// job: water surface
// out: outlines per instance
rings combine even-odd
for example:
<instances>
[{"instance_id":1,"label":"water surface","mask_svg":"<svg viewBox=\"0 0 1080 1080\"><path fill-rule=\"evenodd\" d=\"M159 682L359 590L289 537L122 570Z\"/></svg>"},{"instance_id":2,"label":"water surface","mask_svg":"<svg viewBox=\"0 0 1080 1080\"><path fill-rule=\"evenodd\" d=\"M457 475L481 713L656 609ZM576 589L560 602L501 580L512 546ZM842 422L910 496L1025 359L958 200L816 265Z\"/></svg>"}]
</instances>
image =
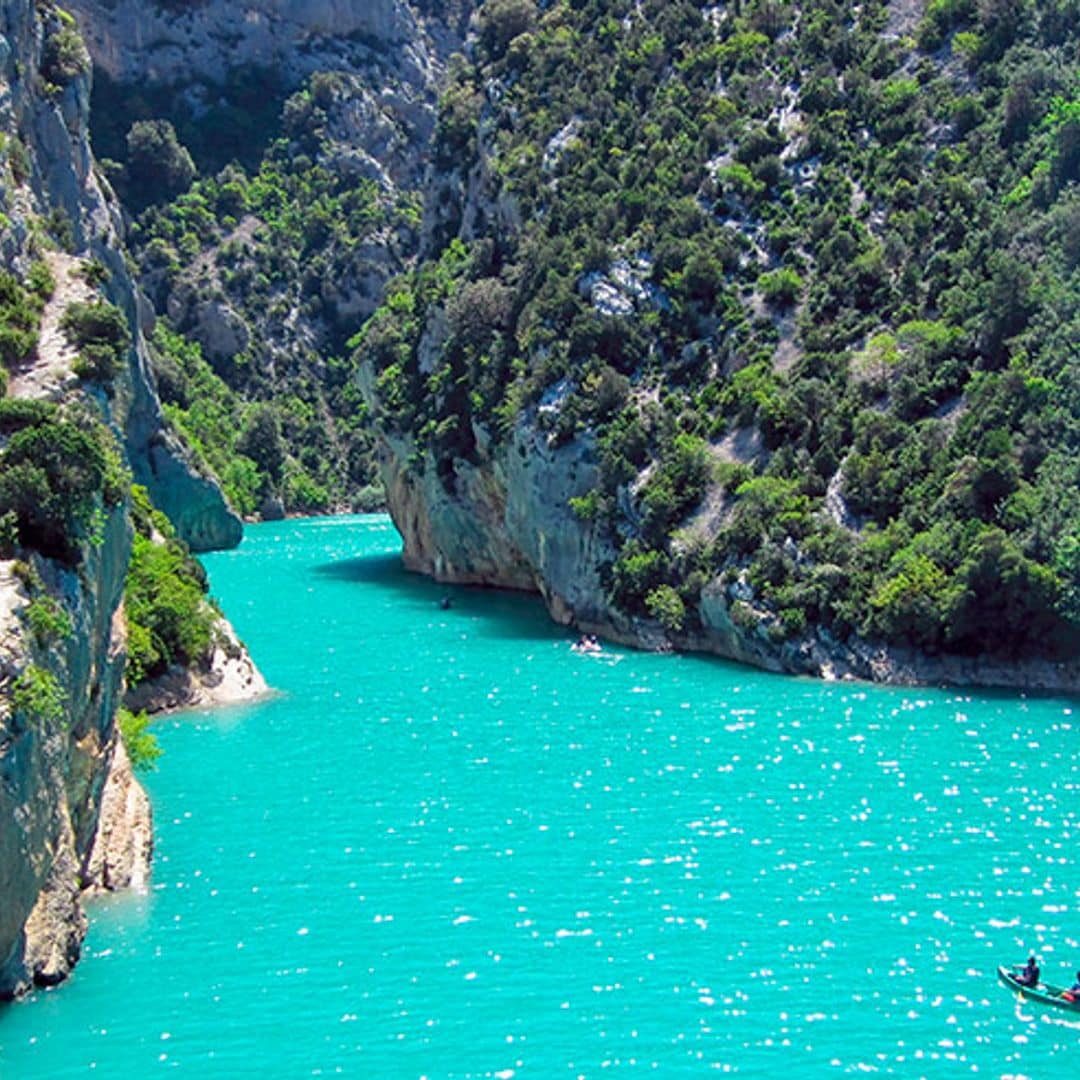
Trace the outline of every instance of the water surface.
<instances>
[{"instance_id":1,"label":"water surface","mask_svg":"<svg viewBox=\"0 0 1080 1080\"><path fill-rule=\"evenodd\" d=\"M750 1075L1045 1076L1073 1068L1080 1050L1080 1024L1018 1005L994 980L995 966L1037 948L1045 975L1067 980L1080 964L1076 715L1066 699L838 685L775 676L709 659L647 655L618 648L580 657L531 597L444 588L400 570L398 537L385 517L275 523L252 528L239 550L206 558L213 588L280 697L250 707L174 717L157 725L166 756L148 782L156 810L157 855L150 894L96 903L84 961L69 984L0 1011L0 1077L203 1076L525 1077Z\"/></svg>"}]
</instances>

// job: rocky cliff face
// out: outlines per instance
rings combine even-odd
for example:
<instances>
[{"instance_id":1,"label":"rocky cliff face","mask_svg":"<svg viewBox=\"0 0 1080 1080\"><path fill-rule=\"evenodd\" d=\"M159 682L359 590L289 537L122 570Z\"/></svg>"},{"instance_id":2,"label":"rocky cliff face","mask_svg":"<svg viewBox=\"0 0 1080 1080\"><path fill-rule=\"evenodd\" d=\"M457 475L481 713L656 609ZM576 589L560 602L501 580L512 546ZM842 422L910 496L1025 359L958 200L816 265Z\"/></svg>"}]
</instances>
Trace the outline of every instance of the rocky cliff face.
<instances>
[{"instance_id":1,"label":"rocky cliff face","mask_svg":"<svg viewBox=\"0 0 1080 1080\"><path fill-rule=\"evenodd\" d=\"M794 637L778 638L775 618L759 600L745 575L729 582L718 576L702 589L694 632L677 632L652 619L628 615L613 603L605 574L617 555L607 531L571 511L569 499L583 497L596 485L596 446L588 437L552 446L533 409L520 415L508 443L494 450L487 445L476 461L456 462L453 485L443 483L436 458L402 435L383 435L379 460L391 515L404 541L403 559L409 568L445 583L494 586L540 593L553 620L633 647L657 650L677 648L705 652L769 670L832 679L853 679L902 685L938 684L1007 687L1073 692L1080 686L1080 661L1025 660L1008 662L988 656L931 656L914 649L891 648L854 638L841 642L820 627Z\"/></svg>"},{"instance_id":2,"label":"rocky cliff face","mask_svg":"<svg viewBox=\"0 0 1080 1080\"><path fill-rule=\"evenodd\" d=\"M0 997L64 978L77 958L86 924L80 899L86 889L115 888L145 879L150 846L149 807L131 772L113 720L124 667L124 637L119 609L132 542L126 506L100 505L95 510L98 525L67 564L31 552L23 563L0 562ZM25 397L48 397L106 425L126 452L134 475L148 486L161 507L184 509L177 522L195 547L222 546L239 540L239 525L214 486L196 475L163 427L140 327L137 292L124 261L119 210L95 170L88 137L89 64L68 17L50 4L30 0L0 2L0 129L4 134L4 217L0 246L4 264L20 277L58 242L71 253L47 260L65 272L95 262L104 267L104 292L127 316L134 340L110 393L86 390L65 366L65 354L43 333L35 362L12 383L12 392ZM47 637L31 632L26 622L31 593L50 597L70 623L70 632Z\"/></svg>"},{"instance_id":3,"label":"rocky cliff face","mask_svg":"<svg viewBox=\"0 0 1080 1080\"><path fill-rule=\"evenodd\" d=\"M74 630L63 642L44 649L31 640L19 616L30 600L11 563L0 564L0 609L3 620L0 655L4 715L0 722L0 879L0 997L62 980L77 960L86 926L80 898L87 889L114 889L146 880L151 846L150 810L145 795L134 779L113 720L124 666L123 633L116 612L122 595L131 532L122 508L109 515L101 544L88 547L78 571L35 557L34 566L48 592L62 597ZM21 709L11 688L30 669L50 673L63 693L55 713Z\"/></svg>"},{"instance_id":4,"label":"rocky cliff face","mask_svg":"<svg viewBox=\"0 0 1080 1080\"><path fill-rule=\"evenodd\" d=\"M1073 691L1080 687L1080 560L1076 560L1075 381L1026 282L993 290L1006 276L1011 238L1028 229L1041 272L1071 296L1077 257L1039 223L1075 205L1075 131L1050 156L1059 172L1036 206L1023 139L998 108L1000 86L1020 87L1028 57L1050 58L1072 25L997 20L984 8L966 10L963 32L933 5L900 2L824 15L819 7L653 4L483 5L469 59L450 74L428 183L420 263L358 337L362 390L380 428L382 477L410 567L444 580L536 589L556 619L636 645L700 649L779 671L890 681L1024 686ZM969 216L947 237L949 189L968 182L992 244L976 251ZM986 300L946 315L942 295L973 297L972 280L987 281ZM1049 131L1065 98L1048 89L1035 110ZM995 42L965 67L959 55L976 30ZM844 55L821 47L822 18L832 21ZM1024 399L1021 381L1037 373L1048 399ZM1055 433L1028 455L1035 415ZM900 145L919 168L882 170ZM999 300L1030 295L1031 305L1000 318ZM984 108L960 124L959 103L978 99ZM572 58L574 85L558 76ZM982 150L1012 147L992 162Z\"/></svg>"},{"instance_id":5,"label":"rocky cliff face","mask_svg":"<svg viewBox=\"0 0 1080 1080\"><path fill-rule=\"evenodd\" d=\"M69 6L84 31L95 69L137 94L140 89L169 87L195 116L213 107L229 79L248 69L267 73L270 82L288 94L313 74L330 72L349 77L347 101L328 118L347 173L372 175L387 184L407 184L416 179L431 128L440 67L449 50L460 44L462 26L471 5L466 2L430 5L399 0L328 0L318 3L271 0L243 4L225 0L183 6L122 0L117 4L80 0ZM266 133L251 131L248 137L256 144Z\"/></svg>"},{"instance_id":6,"label":"rocky cliff face","mask_svg":"<svg viewBox=\"0 0 1080 1080\"><path fill-rule=\"evenodd\" d=\"M126 0L116 3L77 0L68 6L85 29L95 64L119 82L190 83L198 79L217 83L230 68L246 65L279 66L286 81L296 86L312 71L343 67L356 68L376 51L393 48L399 70L426 68L428 58L417 12L404 0L262 0L252 5L225 0L181 6Z\"/></svg>"}]
</instances>

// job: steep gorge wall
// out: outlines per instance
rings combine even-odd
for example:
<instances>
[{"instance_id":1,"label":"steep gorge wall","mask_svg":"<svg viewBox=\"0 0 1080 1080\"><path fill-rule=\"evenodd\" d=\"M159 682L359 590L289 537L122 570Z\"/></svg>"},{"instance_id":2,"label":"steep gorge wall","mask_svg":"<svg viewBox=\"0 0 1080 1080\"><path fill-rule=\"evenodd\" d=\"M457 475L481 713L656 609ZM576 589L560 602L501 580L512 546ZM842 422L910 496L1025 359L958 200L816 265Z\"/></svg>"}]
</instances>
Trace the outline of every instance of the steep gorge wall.
<instances>
[{"instance_id":1,"label":"steep gorge wall","mask_svg":"<svg viewBox=\"0 0 1080 1080\"><path fill-rule=\"evenodd\" d=\"M994 603L968 605L973 630L935 640L901 632L866 617L885 602L886 589L866 589L857 616L826 622L816 601L784 610L758 552L771 556L778 580L800 584L851 581L863 524L844 502L846 464L853 447L839 438L806 505L848 563L811 551L810 534L759 527L739 489L747 477L776 478L802 492L800 430L818 423L809 410L846 391L867 425L890 409L889 382L865 397L866 337L849 345L804 355L815 328L798 301L803 282L784 305L764 298L780 259L769 251L736 179L756 163L788 201L817 199L816 174L831 153L834 178L859 178L855 163L821 137L811 152L813 93L796 109L797 88L782 82L746 95L744 122L711 49L745 47L738 5L720 6L699 27L702 52L692 57L685 34L674 33L666 69L658 60L661 3L596 35L596 24L550 6L501 46L480 43L445 99L460 109L460 127L439 153L427 185L425 264L360 337L361 387L381 431L380 468L408 567L443 581L537 590L555 619L640 647L698 649L777 671L888 682L1008 686L1075 692L1080 686L1080 658L1024 625L1006 649L994 641ZM718 145L698 148L697 173L676 153L666 182L649 167L675 147L678 108L657 109L655 136L621 139L610 117L677 101L694 68L704 72L698 106L720 96L731 113L712 130ZM924 76L937 65L944 99L977 85L943 50L919 57L908 36L928 11L924 4L891 4L864 33L866 56L895 53L895 67L875 74L895 91L917 63ZM784 405L797 419L783 427L765 407L735 406L757 367L770 385L796 387ZM623 414L634 417L642 448L623 452L606 485L598 483L600 443ZM696 438L702 461L700 491L684 503L671 450L680 430ZM969 401L959 389L950 401L922 403L921 428L948 444ZM840 204L866 218L870 241L903 213L879 192L873 213L857 181ZM962 132L942 123L912 135L910 148L932 160L946 137L963 146ZM964 596L989 601L1006 592L1006 573L964 577ZM572 40L579 80L559 107L558 58ZM828 283L842 305L879 311L866 299L842 299L854 276L844 263ZM840 359L847 386L816 384L802 370ZM916 229L897 275L911 272L934 239ZM819 273L840 226L825 214L820 265L803 259L799 273ZM722 243L683 263L707 226L719 230ZM896 140L887 114L862 131L867 139ZM762 33L744 70L759 76L770 36ZM746 550L714 542L750 521ZM625 109L613 87L647 86L656 84ZM666 235L648 212L667 197L669 214ZM693 109L686 111L685 147L701 136ZM779 500L761 516L782 530L785 506ZM703 268L717 277L696 292L684 284ZM772 35L773 43L804 41L797 16L793 31ZM972 512L967 525L992 539L993 531ZM868 473L876 484L891 463L887 454ZM986 344L981 331L972 334L968 362ZM663 247L679 273L658 274ZM965 462L958 454L952 492L962 486ZM694 5L681 5L685 28L694 24ZM673 506L662 538L654 525ZM648 65L634 46L657 51ZM603 38L590 65L587 44Z\"/></svg>"},{"instance_id":2,"label":"steep gorge wall","mask_svg":"<svg viewBox=\"0 0 1080 1080\"><path fill-rule=\"evenodd\" d=\"M199 79L217 83L230 68L244 65L279 66L286 82L296 86L309 73L332 66L356 66L357 59L377 49L393 49L399 68L427 65L426 51L416 12L401 0L269 0L240 4L227 0L217 0L183 7L131 0L108 4L95 0L76 0L68 6L84 28L95 64L118 82L189 83Z\"/></svg>"},{"instance_id":3,"label":"steep gorge wall","mask_svg":"<svg viewBox=\"0 0 1080 1080\"><path fill-rule=\"evenodd\" d=\"M229 80L245 71L261 71L270 83L289 94L313 74L330 72L347 76L351 84L345 107L328 119L342 159L334 163L345 176L370 174L386 187L415 186L424 171L443 66L450 53L461 46L472 5L468 0L413 0L323 0L314 4L292 0L258 0L252 4L223 0L181 6L136 0L76 0L68 6L81 26L96 70L137 96L144 90L168 87L194 117L203 115L228 96ZM251 129L246 136L256 146L268 133Z\"/></svg>"},{"instance_id":4,"label":"steep gorge wall","mask_svg":"<svg viewBox=\"0 0 1080 1080\"><path fill-rule=\"evenodd\" d=\"M718 577L703 588L697 613L698 630L676 632L655 620L626 614L613 603L606 574L617 554L605 529L570 510L569 499L587 495L596 482L596 445L587 436L553 447L532 409L520 416L507 443L482 450L476 461L456 461L452 485L444 484L435 456L402 435L383 435L379 460L391 516L404 541L405 566L443 583L500 587L539 593L555 621L634 647L662 651L674 648L704 652L776 672L906 685L947 685L1005 687L1075 693L1080 687L1080 661L1018 660L1010 662L989 656L938 656L851 638L840 642L821 627L812 627L796 637L780 641L770 634L771 614L757 605L754 589L744 577L729 581Z\"/></svg>"},{"instance_id":5,"label":"steep gorge wall","mask_svg":"<svg viewBox=\"0 0 1080 1080\"><path fill-rule=\"evenodd\" d=\"M113 719L123 674L125 642L120 607L132 541L126 506L99 506L96 534L82 545L74 567L31 553L28 570L10 561L0 563L0 997L63 979L77 958L86 925L80 899L86 890L119 887L144 880L151 842L148 803L132 774ZM21 393L48 397L62 405L77 401L112 429L137 479L148 485L158 505L172 511L183 535L197 548L236 544L241 527L213 484L195 474L176 441L164 430L140 326L138 294L125 262L119 208L96 173L87 131L90 80L87 64L60 85L47 83L41 62L49 38L69 25L52 6L31 0L5 0L0 6L0 128L6 137L0 254L5 265L20 277L49 249L48 231L66 233L71 256L100 262L106 269L105 293L128 317L134 340L110 393L83 390L73 377L21 383ZM22 618L30 597L25 583L29 571L61 605L74 631L51 645L34 640ZM15 685L31 667L47 673L63 691L55 708L29 709L16 701ZM39 365L57 358L39 354ZM17 146L21 168L13 168Z\"/></svg>"},{"instance_id":6,"label":"steep gorge wall","mask_svg":"<svg viewBox=\"0 0 1080 1080\"><path fill-rule=\"evenodd\" d=\"M86 923L80 898L87 889L115 889L145 879L151 844L148 804L133 775L113 720L124 666L123 633L116 613L121 600L131 535L122 507L109 514L100 545L87 547L82 565L74 571L35 557L35 565L50 591L63 596L75 631L60 644L46 650L33 645L15 614L29 599L7 563L0 565L0 603L5 623L0 642L0 675L7 690L31 663L52 674L63 688L62 709L54 716L18 715L9 696L0 726L0 924L0 997L19 992L33 983L50 984L62 980L78 958ZM122 802L105 802L108 787L125 792Z\"/></svg>"}]
</instances>

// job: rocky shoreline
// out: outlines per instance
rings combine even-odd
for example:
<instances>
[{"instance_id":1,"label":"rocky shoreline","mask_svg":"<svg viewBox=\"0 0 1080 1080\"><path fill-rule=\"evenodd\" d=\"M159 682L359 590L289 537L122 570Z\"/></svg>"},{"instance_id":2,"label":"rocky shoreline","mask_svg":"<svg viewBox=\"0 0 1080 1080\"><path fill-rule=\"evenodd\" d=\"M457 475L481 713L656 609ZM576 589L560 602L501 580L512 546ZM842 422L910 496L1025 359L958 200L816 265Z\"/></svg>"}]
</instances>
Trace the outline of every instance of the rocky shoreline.
<instances>
[{"instance_id":1,"label":"rocky shoreline","mask_svg":"<svg viewBox=\"0 0 1080 1080\"><path fill-rule=\"evenodd\" d=\"M152 715L194 708L213 708L252 702L268 695L272 692L229 622L222 617L217 624L212 652L204 663L189 667L174 665L162 675L125 692L123 705L133 712L146 712Z\"/></svg>"},{"instance_id":2,"label":"rocky shoreline","mask_svg":"<svg viewBox=\"0 0 1080 1080\"><path fill-rule=\"evenodd\" d=\"M456 462L457 478L452 494L440 480L434 460L403 437L383 435L380 463L391 516L404 541L403 561L408 568L444 583L501 587L539 593L555 621L637 649L703 652L775 672L903 686L959 686L1080 694L1080 657L1057 663L1043 659L1004 660L993 656L932 655L858 639L839 641L823 628L810 627L800 636L779 640L773 632L774 616L756 606L752 588L742 578L727 583L717 579L704 586L697 612L698 632L671 632L654 620L629 616L613 608L601 579L601 565L616 555L598 524L575 516L568 501L589 491L597 481L596 449L586 435L553 449L531 413L520 416L508 443L496 450L479 431L479 462Z\"/></svg>"}]
</instances>

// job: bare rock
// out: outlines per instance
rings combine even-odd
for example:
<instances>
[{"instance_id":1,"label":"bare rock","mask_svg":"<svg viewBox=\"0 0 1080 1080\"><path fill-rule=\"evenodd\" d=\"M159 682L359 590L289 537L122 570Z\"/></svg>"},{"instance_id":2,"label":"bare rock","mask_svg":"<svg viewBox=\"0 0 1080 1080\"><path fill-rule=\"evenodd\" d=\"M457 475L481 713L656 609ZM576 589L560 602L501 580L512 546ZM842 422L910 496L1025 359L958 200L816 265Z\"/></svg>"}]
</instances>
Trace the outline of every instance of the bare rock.
<instances>
[{"instance_id":1,"label":"bare rock","mask_svg":"<svg viewBox=\"0 0 1080 1080\"><path fill-rule=\"evenodd\" d=\"M214 646L208 662L191 668L175 665L159 678L145 682L125 693L124 706L135 712L145 711L151 714L188 708L233 705L255 700L268 694L269 690L264 678L228 621L222 616L214 627Z\"/></svg>"},{"instance_id":2,"label":"bare rock","mask_svg":"<svg viewBox=\"0 0 1080 1080\"><path fill-rule=\"evenodd\" d=\"M375 43L406 53L401 62L420 65L425 59L414 43L422 39L412 8L399 0L264 0L243 4L225 0L185 5L178 11L174 5L147 4L141 0L73 0L68 6L83 25L94 62L118 82L186 83L196 78L219 83L229 68L247 64L278 65L289 82L297 84L310 72L341 66L342 50L350 50L361 59Z\"/></svg>"},{"instance_id":3,"label":"bare rock","mask_svg":"<svg viewBox=\"0 0 1080 1080\"><path fill-rule=\"evenodd\" d=\"M145 791L135 778L126 750L121 739L116 739L101 804L97 834L84 873L85 888L92 893L128 888L145 889L148 881L153 844L152 811Z\"/></svg>"},{"instance_id":4,"label":"bare rock","mask_svg":"<svg viewBox=\"0 0 1080 1080\"><path fill-rule=\"evenodd\" d=\"M228 303L222 300L212 299L198 304L194 314L195 321L190 332L201 345L208 359L212 361L230 359L246 349L250 341L250 333L243 320Z\"/></svg>"},{"instance_id":5,"label":"bare rock","mask_svg":"<svg viewBox=\"0 0 1080 1080\"><path fill-rule=\"evenodd\" d=\"M70 823L61 817L57 848L43 887L25 925L19 988L25 988L31 983L42 986L54 985L65 978L79 958L88 922L81 906L78 882L78 862L74 848L74 837Z\"/></svg>"}]
</instances>

